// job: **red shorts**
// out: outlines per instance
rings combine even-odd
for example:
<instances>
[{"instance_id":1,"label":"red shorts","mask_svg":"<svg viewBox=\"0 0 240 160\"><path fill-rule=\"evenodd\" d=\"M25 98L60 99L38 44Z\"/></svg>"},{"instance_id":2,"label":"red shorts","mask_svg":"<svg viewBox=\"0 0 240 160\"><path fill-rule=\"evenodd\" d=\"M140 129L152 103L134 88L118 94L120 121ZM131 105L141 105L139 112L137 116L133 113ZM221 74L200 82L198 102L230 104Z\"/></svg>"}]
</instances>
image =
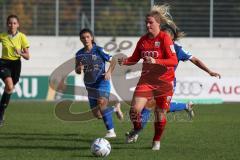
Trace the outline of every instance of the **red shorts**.
<instances>
[{"instance_id":1,"label":"red shorts","mask_svg":"<svg viewBox=\"0 0 240 160\"><path fill-rule=\"evenodd\" d=\"M158 97L154 100L156 100L156 107L163 109L167 111L169 111L170 107L170 103L172 98L172 95L170 95L166 96Z\"/></svg>"},{"instance_id":2,"label":"red shorts","mask_svg":"<svg viewBox=\"0 0 240 160\"><path fill-rule=\"evenodd\" d=\"M155 98L161 96L165 96L172 95L173 93L173 83L171 82L163 82L163 81L157 85L152 85L148 83L145 83L139 82L136 87L134 92L134 96L137 97L143 97L148 99Z\"/></svg>"},{"instance_id":3,"label":"red shorts","mask_svg":"<svg viewBox=\"0 0 240 160\"><path fill-rule=\"evenodd\" d=\"M163 109L169 109L170 102L173 94L173 83L169 82L167 83L163 83L160 85L150 85L146 83L144 84L138 84L134 92L134 97L143 97L149 99L147 100L155 99L156 101L157 106Z\"/></svg>"}]
</instances>

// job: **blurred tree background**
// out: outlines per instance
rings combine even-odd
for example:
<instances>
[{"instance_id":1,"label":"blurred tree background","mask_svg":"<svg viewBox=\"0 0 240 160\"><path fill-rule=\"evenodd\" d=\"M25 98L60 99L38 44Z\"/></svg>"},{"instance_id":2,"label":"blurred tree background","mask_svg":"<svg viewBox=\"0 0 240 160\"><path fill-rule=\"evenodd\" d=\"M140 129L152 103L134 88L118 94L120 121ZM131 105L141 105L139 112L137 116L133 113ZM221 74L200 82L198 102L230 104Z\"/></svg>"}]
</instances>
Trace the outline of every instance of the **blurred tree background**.
<instances>
[{"instance_id":1,"label":"blurred tree background","mask_svg":"<svg viewBox=\"0 0 240 160\"><path fill-rule=\"evenodd\" d=\"M116 35L123 36L127 34L134 36L141 33L145 30L141 27L144 25L144 21L143 17L145 13L150 7L149 1L139 1L137 6L135 0L121 1L114 0L116 1L108 0L103 1L95 1L94 19L95 27L95 34L100 35ZM55 0L49 1L45 0L41 1L35 0L0 0L0 7L2 16L0 19L1 30L6 30L6 20L7 16L11 14L15 14L19 16L21 24L21 30L29 35L55 35L56 9L56 5ZM91 28L91 1L85 0L69 0L59 0L59 35L77 35L80 29L87 27Z\"/></svg>"},{"instance_id":2,"label":"blurred tree background","mask_svg":"<svg viewBox=\"0 0 240 160\"><path fill-rule=\"evenodd\" d=\"M91 28L91 0L21 0L0 0L0 31L6 30L6 19L9 14L15 14L19 16L21 23L21 31L22 31L29 35L55 35L59 32L59 35L70 36L78 35L79 30L86 27ZM94 0L94 27L95 35L100 36L141 36L145 31L145 15L151 6L151 0ZM168 3L171 7L171 13L176 23L188 36L201 37L208 37L210 34L210 0L203 0L199 1L193 0L155 0L155 4L161 4ZM240 37L240 0L234 0L226 1L224 0L214 1L213 10L213 23L213 37ZM56 7L56 2L59 1L59 8Z\"/></svg>"}]
</instances>

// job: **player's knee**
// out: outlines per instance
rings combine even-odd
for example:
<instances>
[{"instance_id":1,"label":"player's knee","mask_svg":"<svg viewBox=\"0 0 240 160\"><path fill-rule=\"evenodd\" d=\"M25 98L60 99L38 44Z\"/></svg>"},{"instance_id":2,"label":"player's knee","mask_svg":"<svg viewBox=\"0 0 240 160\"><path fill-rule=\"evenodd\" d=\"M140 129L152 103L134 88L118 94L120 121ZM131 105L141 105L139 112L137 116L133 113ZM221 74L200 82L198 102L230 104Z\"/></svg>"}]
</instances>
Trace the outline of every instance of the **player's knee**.
<instances>
[{"instance_id":1,"label":"player's knee","mask_svg":"<svg viewBox=\"0 0 240 160\"><path fill-rule=\"evenodd\" d=\"M99 98L97 102L99 107L101 108L106 106L107 104L107 99L105 98Z\"/></svg>"},{"instance_id":2,"label":"player's knee","mask_svg":"<svg viewBox=\"0 0 240 160\"><path fill-rule=\"evenodd\" d=\"M129 113L131 119L134 119L139 116L137 115L140 115L140 112L136 109L137 108L131 107Z\"/></svg>"},{"instance_id":3,"label":"player's knee","mask_svg":"<svg viewBox=\"0 0 240 160\"><path fill-rule=\"evenodd\" d=\"M4 81L5 85L5 89L4 87L5 92L9 93L10 94L13 92L14 88L14 86L13 81L11 77L7 77Z\"/></svg>"},{"instance_id":4,"label":"player's knee","mask_svg":"<svg viewBox=\"0 0 240 160\"><path fill-rule=\"evenodd\" d=\"M12 84L7 84L5 87L5 91L10 94L11 93L12 93L14 89L14 85Z\"/></svg>"},{"instance_id":5,"label":"player's knee","mask_svg":"<svg viewBox=\"0 0 240 160\"><path fill-rule=\"evenodd\" d=\"M134 106L133 104L130 110L130 111L138 113L141 113L143 108L145 107L140 104L134 104Z\"/></svg>"},{"instance_id":6,"label":"player's knee","mask_svg":"<svg viewBox=\"0 0 240 160\"><path fill-rule=\"evenodd\" d=\"M148 101L146 105L146 108L151 109L155 107L156 103L157 102L153 99L152 99Z\"/></svg>"}]
</instances>

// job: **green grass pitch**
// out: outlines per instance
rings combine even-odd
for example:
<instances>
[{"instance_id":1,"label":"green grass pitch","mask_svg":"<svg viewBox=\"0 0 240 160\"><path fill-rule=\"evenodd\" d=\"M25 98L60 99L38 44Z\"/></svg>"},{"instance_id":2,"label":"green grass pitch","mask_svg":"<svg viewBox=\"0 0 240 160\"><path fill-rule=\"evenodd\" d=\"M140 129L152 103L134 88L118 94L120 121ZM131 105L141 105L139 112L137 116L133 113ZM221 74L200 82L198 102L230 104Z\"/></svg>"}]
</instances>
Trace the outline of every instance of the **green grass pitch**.
<instances>
[{"instance_id":1,"label":"green grass pitch","mask_svg":"<svg viewBox=\"0 0 240 160\"><path fill-rule=\"evenodd\" d=\"M161 142L161 151L152 151L150 147L153 134L153 123L149 122L147 126L141 134L137 143L133 144L124 144L125 138L124 133L132 127L127 116L122 123L114 116L115 128L118 138L110 140L112 150L110 154L106 159L119 160L127 159L138 160L187 160L232 160L239 159L240 155L240 104L221 104L217 105L195 105L196 116L191 122L188 118L186 112L176 113L168 115L168 122L163 136ZM54 114L55 103L43 102L19 102L11 102L6 112L5 125L0 128L0 160L12 160L16 159L27 160L35 160L39 159L46 160L65 160L69 159L74 160L97 159L102 159L93 157L90 152L90 144L96 138L104 136L106 131L101 120L94 120L86 122L68 122L60 120ZM72 112L79 112L87 109L87 103L76 103L71 108ZM127 115L129 107L123 104L125 115Z\"/></svg>"}]
</instances>

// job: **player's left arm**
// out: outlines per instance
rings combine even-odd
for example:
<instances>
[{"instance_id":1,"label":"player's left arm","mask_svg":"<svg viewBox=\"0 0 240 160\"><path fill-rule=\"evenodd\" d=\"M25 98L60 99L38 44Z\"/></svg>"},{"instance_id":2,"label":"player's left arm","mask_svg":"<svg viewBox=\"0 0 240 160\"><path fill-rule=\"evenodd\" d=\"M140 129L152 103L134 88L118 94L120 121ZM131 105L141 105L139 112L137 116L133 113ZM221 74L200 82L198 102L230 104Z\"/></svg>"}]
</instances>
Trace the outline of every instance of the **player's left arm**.
<instances>
[{"instance_id":1,"label":"player's left arm","mask_svg":"<svg viewBox=\"0 0 240 160\"><path fill-rule=\"evenodd\" d=\"M16 50L16 52L26 60L29 60L30 59L29 48L24 48L21 50Z\"/></svg>"},{"instance_id":2,"label":"player's left arm","mask_svg":"<svg viewBox=\"0 0 240 160\"><path fill-rule=\"evenodd\" d=\"M101 56L105 62L109 62L110 64L104 76L105 76L105 80L109 80L111 77L111 75L116 65L117 61L116 59L107 53L104 49L100 47L99 50L99 51L101 55Z\"/></svg>"},{"instance_id":3,"label":"player's left arm","mask_svg":"<svg viewBox=\"0 0 240 160\"><path fill-rule=\"evenodd\" d=\"M117 61L113 56L109 62L110 62L110 65L106 73L105 74L105 80L109 80L111 77L112 72L113 72L115 67L117 63Z\"/></svg>"},{"instance_id":4,"label":"player's left arm","mask_svg":"<svg viewBox=\"0 0 240 160\"><path fill-rule=\"evenodd\" d=\"M206 72L211 76L218 77L220 80L221 76L219 73L218 73L211 70L199 59L193 56L192 56L190 60L190 61L198 67Z\"/></svg>"},{"instance_id":5,"label":"player's left arm","mask_svg":"<svg viewBox=\"0 0 240 160\"><path fill-rule=\"evenodd\" d=\"M23 34L21 36L21 47L22 45L21 49L16 49L17 54L18 54L24 58L25 60L29 60L30 59L29 48L29 43L26 36Z\"/></svg>"}]
</instances>

